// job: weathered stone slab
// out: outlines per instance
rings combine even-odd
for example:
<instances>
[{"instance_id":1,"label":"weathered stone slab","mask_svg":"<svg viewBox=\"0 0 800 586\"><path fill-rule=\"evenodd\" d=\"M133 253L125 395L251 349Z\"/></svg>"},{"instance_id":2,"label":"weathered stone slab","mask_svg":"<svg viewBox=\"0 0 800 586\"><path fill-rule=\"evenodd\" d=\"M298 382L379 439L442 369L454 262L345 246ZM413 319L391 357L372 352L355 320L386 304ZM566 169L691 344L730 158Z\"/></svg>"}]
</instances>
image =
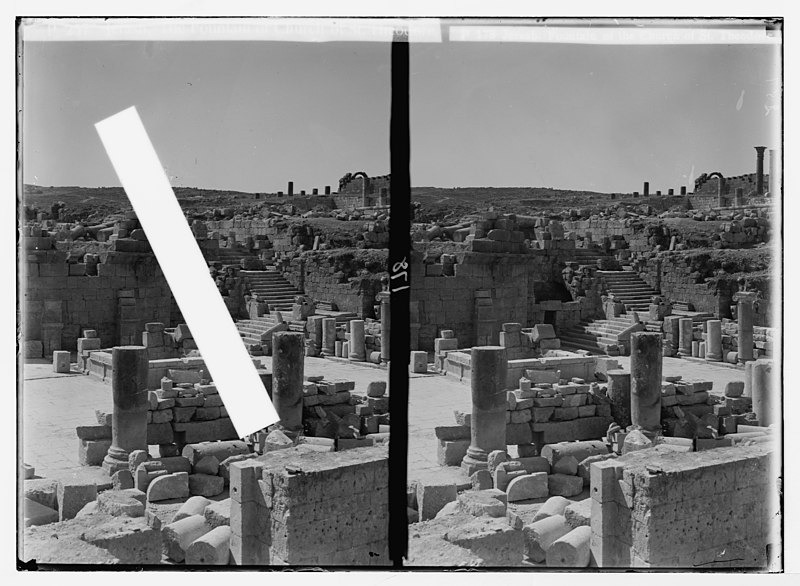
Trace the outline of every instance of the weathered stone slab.
<instances>
[{"instance_id":1,"label":"weathered stone slab","mask_svg":"<svg viewBox=\"0 0 800 586\"><path fill-rule=\"evenodd\" d=\"M147 501L153 502L178 498L184 498L189 496L189 475L185 472L179 472L172 474L167 474L159 476L151 481L147 489Z\"/></svg>"},{"instance_id":2,"label":"weathered stone slab","mask_svg":"<svg viewBox=\"0 0 800 586\"><path fill-rule=\"evenodd\" d=\"M523 475L512 479L506 489L508 501L514 502L531 499L543 498L548 496L548 475L545 471L536 473Z\"/></svg>"}]
</instances>

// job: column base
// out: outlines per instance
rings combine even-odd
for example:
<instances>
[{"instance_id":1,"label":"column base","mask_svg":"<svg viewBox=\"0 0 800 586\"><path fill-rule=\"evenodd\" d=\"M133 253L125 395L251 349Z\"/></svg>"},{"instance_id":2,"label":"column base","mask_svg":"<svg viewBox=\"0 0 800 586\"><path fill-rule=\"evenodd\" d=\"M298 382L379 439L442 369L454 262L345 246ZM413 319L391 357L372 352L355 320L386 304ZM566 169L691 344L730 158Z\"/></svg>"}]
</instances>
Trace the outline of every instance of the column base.
<instances>
[{"instance_id":1,"label":"column base","mask_svg":"<svg viewBox=\"0 0 800 586\"><path fill-rule=\"evenodd\" d=\"M366 354L362 356L357 354L350 353L349 357L347 358L351 361L358 361L362 362L367 360Z\"/></svg>"},{"instance_id":2,"label":"column base","mask_svg":"<svg viewBox=\"0 0 800 586\"><path fill-rule=\"evenodd\" d=\"M129 453L126 451L112 446L105 457L102 464L102 469L110 476L121 470L127 470L129 467L129 463L128 459Z\"/></svg>"},{"instance_id":3,"label":"column base","mask_svg":"<svg viewBox=\"0 0 800 586\"><path fill-rule=\"evenodd\" d=\"M705 357L706 361L717 362L721 362L722 360L722 355L720 354L712 354L707 351L706 352Z\"/></svg>"},{"instance_id":4,"label":"column base","mask_svg":"<svg viewBox=\"0 0 800 586\"><path fill-rule=\"evenodd\" d=\"M470 447L464 457L460 466L467 476L471 476L475 472L479 470L488 470L488 453L483 450Z\"/></svg>"}]
</instances>

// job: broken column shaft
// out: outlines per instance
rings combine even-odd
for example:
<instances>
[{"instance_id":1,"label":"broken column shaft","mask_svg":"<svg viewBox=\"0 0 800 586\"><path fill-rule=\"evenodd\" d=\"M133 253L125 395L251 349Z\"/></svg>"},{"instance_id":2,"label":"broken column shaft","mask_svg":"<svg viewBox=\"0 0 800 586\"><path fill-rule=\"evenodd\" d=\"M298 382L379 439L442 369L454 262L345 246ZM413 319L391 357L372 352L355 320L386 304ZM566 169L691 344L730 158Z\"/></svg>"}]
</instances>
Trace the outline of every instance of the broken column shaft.
<instances>
[{"instance_id":1,"label":"broken column shaft","mask_svg":"<svg viewBox=\"0 0 800 586\"><path fill-rule=\"evenodd\" d=\"M493 450L506 450L506 412L507 400L505 386L507 374L507 357L505 348L498 346L472 347L471 356L471 390L472 402L471 427L471 443L460 467L469 475L480 469L487 469L488 454Z\"/></svg>"},{"instance_id":2,"label":"broken column shaft","mask_svg":"<svg viewBox=\"0 0 800 586\"><path fill-rule=\"evenodd\" d=\"M756 193L760 196L764 194L764 153L767 147L763 146L758 146L753 148L755 148L757 152L756 179Z\"/></svg>"},{"instance_id":3,"label":"broken column shaft","mask_svg":"<svg viewBox=\"0 0 800 586\"><path fill-rule=\"evenodd\" d=\"M142 346L120 346L112 348L112 393L113 401L112 424L112 444L103 462L103 469L110 475L120 470L127 469L129 454L135 450L147 450L147 416L148 396L147 381L149 367L147 349Z\"/></svg>"},{"instance_id":4,"label":"broken column shaft","mask_svg":"<svg viewBox=\"0 0 800 586\"><path fill-rule=\"evenodd\" d=\"M706 340L705 359L708 361L722 361L721 320L708 320L706 323Z\"/></svg>"},{"instance_id":5,"label":"broken column shaft","mask_svg":"<svg viewBox=\"0 0 800 586\"><path fill-rule=\"evenodd\" d=\"M647 431L658 432L661 428L661 391L662 369L661 334L655 333L638 332L631 335L631 416L632 424Z\"/></svg>"},{"instance_id":6,"label":"broken column shaft","mask_svg":"<svg viewBox=\"0 0 800 586\"><path fill-rule=\"evenodd\" d=\"M772 387L772 361L760 359L748 364L752 364L751 378L752 405L753 411L756 415L760 425L767 426L771 424L780 422L780 393L775 391Z\"/></svg>"},{"instance_id":7,"label":"broken column shaft","mask_svg":"<svg viewBox=\"0 0 800 586\"><path fill-rule=\"evenodd\" d=\"M350 320L350 346L349 359L355 361L366 361L365 335L365 324L364 320Z\"/></svg>"},{"instance_id":8,"label":"broken column shaft","mask_svg":"<svg viewBox=\"0 0 800 586\"><path fill-rule=\"evenodd\" d=\"M606 375L608 379L607 391L607 395L611 402L611 414L615 422L625 430L631 423L631 376L630 372L619 370L614 371L608 371Z\"/></svg>"},{"instance_id":9,"label":"broken column shaft","mask_svg":"<svg viewBox=\"0 0 800 586\"><path fill-rule=\"evenodd\" d=\"M322 354L328 356L335 356L336 328L336 322L335 318L324 318L322 321Z\"/></svg>"},{"instance_id":10,"label":"broken column shaft","mask_svg":"<svg viewBox=\"0 0 800 586\"><path fill-rule=\"evenodd\" d=\"M281 426L288 432L300 432L302 428L302 419L304 367L303 347L304 343L303 333L287 332L278 332L273 334L272 343L272 367L273 371L272 382L272 401L279 417Z\"/></svg>"},{"instance_id":11,"label":"broken column shaft","mask_svg":"<svg viewBox=\"0 0 800 586\"><path fill-rule=\"evenodd\" d=\"M739 362L745 362L753 360L753 310L754 294L745 294L741 293L737 295L738 303L737 313L738 331L738 358Z\"/></svg>"},{"instance_id":12,"label":"broken column shaft","mask_svg":"<svg viewBox=\"0 0 800 586\"><path fill-rule=\"evenodd\" d=\"M692 342L693 330L692 332L693 323L691 318L680 318L679 322L679 355L684 356L692 356Z\"/></svg>"}]
</instances>

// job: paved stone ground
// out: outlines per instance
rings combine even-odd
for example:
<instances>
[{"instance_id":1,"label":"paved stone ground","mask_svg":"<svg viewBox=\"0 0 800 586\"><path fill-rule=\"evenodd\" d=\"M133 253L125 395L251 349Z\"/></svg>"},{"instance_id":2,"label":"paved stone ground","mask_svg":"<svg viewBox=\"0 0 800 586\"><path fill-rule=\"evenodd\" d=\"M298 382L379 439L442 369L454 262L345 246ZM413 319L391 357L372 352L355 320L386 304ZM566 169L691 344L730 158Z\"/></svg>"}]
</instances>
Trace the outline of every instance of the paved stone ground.
<instances>
[{"instance_id":1,"label":"paved stone ground","mask_svg":"<svg viewBox=\"0 0 800 586\"><path fill-rule=\"evenodd\" d=\"M23 389L20 396L22 453L24 462L34 466L38 476L55 478L78 470L78 441L75 435L75 426L95 424L94 409L110 411L112 407L111 386L94 377L80 374L55 374L49 361L35 360L25 364ZM453 410L469 411L471 407L469 381L460 382L453 377L436 374L410 374L409 385L409 446L408 461L409 479L436 472L458 474L458 468L442 471L437 464L436 441L433 430L436 425L455 425ZM306 358L305 375L323 374L330 378L342 378L356 381L356 393L363 393L368 382L387 378L387 370L372 366L319 358ZM674 358L664 358L664 375L679 374L688 379L713 380L715 394L722 394L725 383L731 380L743 380L743 369ZM262 356L261 361L268 368L271 364L271 358ZM619 357L622 367L629 366L629 358Z\"/></svg>"}]
</instances>

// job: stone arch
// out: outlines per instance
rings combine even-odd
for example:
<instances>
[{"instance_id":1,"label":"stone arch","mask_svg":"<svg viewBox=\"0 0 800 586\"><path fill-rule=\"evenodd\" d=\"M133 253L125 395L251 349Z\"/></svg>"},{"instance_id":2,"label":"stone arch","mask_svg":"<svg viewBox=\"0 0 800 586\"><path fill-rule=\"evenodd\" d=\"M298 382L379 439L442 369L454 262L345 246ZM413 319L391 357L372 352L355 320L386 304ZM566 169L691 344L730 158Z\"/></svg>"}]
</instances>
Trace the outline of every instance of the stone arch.
<instances>
[{"instance_id":1,"label":"stone arch","mask_svg":"<svg viewBox=\"0 0 800 586\"><path fill-rule=\"evenodd\" d=\"M725 207L725 200L724 195L726 192L726 184L725 177L719 172L713 172L707 175L707 181L717 176L718 180L718 189L717 194L719 207Z\"/></svg>"},{"instance_id":2,"label":"stone arch","mask_svg":"<svg viewBox=\"0 0 800 586\"><path fill-rule=\"evenodd\" d=\"M368 175L363 171L359 171L351 175L351 181L356 179L358 177L363 177L362 188L362 207L368 207L367 195L369 191L369 185L370 179Z\"/></svg>"}]
</instances>

